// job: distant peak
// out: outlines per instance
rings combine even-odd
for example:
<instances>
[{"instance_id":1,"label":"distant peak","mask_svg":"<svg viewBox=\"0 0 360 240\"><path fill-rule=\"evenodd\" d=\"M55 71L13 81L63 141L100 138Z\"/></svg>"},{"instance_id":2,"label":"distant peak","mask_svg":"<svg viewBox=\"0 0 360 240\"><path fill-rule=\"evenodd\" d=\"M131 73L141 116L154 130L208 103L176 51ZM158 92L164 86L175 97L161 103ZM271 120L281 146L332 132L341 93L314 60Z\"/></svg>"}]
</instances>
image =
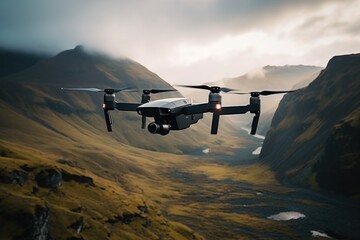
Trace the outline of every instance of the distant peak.
<instances>
[{"instance_id":1,"label":"distant peak","mask_svg":"<svg viewBox=\"0 0 360 240\"><path fill-rule=\"evenodd\" d=\"M285 65L267 65L262 68L266 70L278 69L282 69L299 68L320 68L322 67L311 65L302 65L304 64L292 65L287 64Z\"/></svg>"},{"instance_id":2,"label":"distant peak","mask_svg":"<svg viewBox=\"0 0 360 240\"><path fill-rule=\"evenodd\" d=\"M82 45L78 45L73 49L76 51L81 52L85 52L85 47Z\"/></svg>"}]
</instances>

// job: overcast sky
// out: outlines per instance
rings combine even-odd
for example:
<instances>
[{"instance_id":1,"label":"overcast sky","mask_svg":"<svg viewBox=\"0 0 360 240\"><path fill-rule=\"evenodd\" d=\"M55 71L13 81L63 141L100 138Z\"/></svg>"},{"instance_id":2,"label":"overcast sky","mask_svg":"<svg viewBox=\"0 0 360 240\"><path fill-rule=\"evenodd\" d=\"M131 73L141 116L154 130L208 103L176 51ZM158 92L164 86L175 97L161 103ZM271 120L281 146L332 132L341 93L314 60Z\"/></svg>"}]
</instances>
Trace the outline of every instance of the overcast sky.
<instances>
[{"instance_id":1,"label":"overcast sky","mask_svg":"<svg viewBox=\"0 0 360 240\"><path fill-rule=\"evenodd\" d=\"M269 65L302 64L324 66L331 57L335 55L360 52L360 0L148 0L63 0L59 1L43 0L0 0L0 46L53 53L72 48L79 44L118 56L128 57L142 64L170 83L200 83L219 80L225 77L235 77L262 66Z\"/></svg>"}]
</instances>

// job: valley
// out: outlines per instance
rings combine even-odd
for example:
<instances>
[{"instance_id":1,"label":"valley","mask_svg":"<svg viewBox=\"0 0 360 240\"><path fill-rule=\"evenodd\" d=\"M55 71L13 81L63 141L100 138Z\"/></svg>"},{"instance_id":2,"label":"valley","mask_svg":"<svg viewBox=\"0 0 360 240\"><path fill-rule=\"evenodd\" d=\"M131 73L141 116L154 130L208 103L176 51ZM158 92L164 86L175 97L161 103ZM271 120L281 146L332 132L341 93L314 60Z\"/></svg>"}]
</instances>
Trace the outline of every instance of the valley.
<instances>
[{"instance_id":1,"label":"valley","mask_svg":"<svg viewBox=\"0 0 360 240\"><path fill-rule=\"evenodd\" d=\"M0 205L3 212L2 217L16 216L38 206L49 207L48 233L53 237L67 238L92 239L95 235L99 239L156 239L160 238L167 239L306 239L312 238L312 230L337 239L355 239L360 233L357 227L360 222L358 202L338 195L281 185L277 181L271 169L252 154L253 150L262 144L262 139L255 139L253 144L241 149L234 149L233 156L204 154L196 157L188 155L153 152L119 144L110 147L106 144L85 144L80 148L66 147L50 152L46 146L35 149L4 141L0 141L1 157L1 190ZM53 169L62 172L63 180L60 186L54 187L39 186L36 174L45 169ZM10 229L18 229L18 220L11 218L15 222L10 221L0 229L3 236L13 236ZM281 222L270 217L280 213L289 214ZM78 231L70 226L80 221L82 227ZM6 176L12 176L11 182L6 182ZM21 180L21 173L28 176ZM305 216L297 219L299 213ZM73 176L67 180L65 176Z\"/></svg>"},{"instance_id":2,"label":"valley","mask_svg":"<svg viewBox=\"0 0 360 240\"><path fill-rule=\"evenodd\" d=\"M321 190L292 186L278 180L276 167L258 157L263 143L269 137L260 135L250 136L245 126L224 117L221 121L218 135L211 135L208 116L201 122L184 131L172 132L166 136L154 135L140 128L140 117L136 114L114 112L114 133L106 132L101 107L102 95L66 93L60 91L60 87L93 86L99 87L120 86L170 88L169 84L139 64L129 59L113 59L107 56L87 53L80 46L39 62L28 68L0 79L0 223L0 239L197 239L311 239L315 237L342 239L355 239L359 237L360 211L357 197L346 197ZM141 94L136 93L122 93L117 96L119 101L138 102ZM168 97L182 96L177 92L171 92Z\"/></svg>"}]
</instances>

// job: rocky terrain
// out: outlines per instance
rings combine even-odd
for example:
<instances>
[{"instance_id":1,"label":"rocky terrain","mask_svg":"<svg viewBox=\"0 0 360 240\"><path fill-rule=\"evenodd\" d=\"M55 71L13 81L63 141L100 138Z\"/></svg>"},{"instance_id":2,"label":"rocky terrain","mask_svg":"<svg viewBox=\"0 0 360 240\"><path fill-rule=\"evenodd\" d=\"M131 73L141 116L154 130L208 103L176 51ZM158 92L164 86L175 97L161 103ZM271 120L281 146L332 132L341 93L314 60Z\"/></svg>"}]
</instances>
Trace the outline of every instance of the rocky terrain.
<instances>
[{"instance_id":1,"label":"rocky terrain","mask_svg":"<svg viewBox=\"0 0 360 240\"><path fill-rule=\"evenodd\" d=\"M263 162L271 165L278 175L280 180L285 183L290 183L324 189L348 195L357 196L360 192L359 184L360 158L360 137L359 133L360 109L360 54L332 57L327 66L313 82L306 88L295 93L286 95L281 102L275 114L271 125L271 129L266 136L261 154Z\"/></svg>"}]
</instances>

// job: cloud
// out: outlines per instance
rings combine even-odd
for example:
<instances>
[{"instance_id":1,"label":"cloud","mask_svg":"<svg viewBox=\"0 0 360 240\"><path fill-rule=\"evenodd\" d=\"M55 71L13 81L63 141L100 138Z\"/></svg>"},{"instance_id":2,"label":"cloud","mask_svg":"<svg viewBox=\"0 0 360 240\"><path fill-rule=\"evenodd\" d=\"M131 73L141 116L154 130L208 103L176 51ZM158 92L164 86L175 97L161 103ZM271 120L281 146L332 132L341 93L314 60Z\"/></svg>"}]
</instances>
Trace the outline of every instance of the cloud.
<instances>
[{"instance_id":1,"label":"cloud","mask_svg":"<svg viewBox=\"0 0 360 240\"><path fill-rule=\"evenodd\" d=\"M102 1L90 0L66 0L58 1L36 0L31 1L21 0L14 1L2 0L0 4L0 46L6 47L55 53L82 44L118 56L126 56L138 61L171 82L190 81L213 81L224 77L240 75L251 69L270 64L274 65L298 63L309 64L325 62L324 57L340 51L342 47L337 47L335 51L326 47L347 43L346 51L356 51L358 47L354 44L359 41L360 21L356 10L360 7L359 0L307 0L299 1L277 0L244 0L240 1L226 0L201 0L197 1L187 0L106 0ZM314 49L319 52L319 56L311 56Z\"/></svg>"}]
</instances>

